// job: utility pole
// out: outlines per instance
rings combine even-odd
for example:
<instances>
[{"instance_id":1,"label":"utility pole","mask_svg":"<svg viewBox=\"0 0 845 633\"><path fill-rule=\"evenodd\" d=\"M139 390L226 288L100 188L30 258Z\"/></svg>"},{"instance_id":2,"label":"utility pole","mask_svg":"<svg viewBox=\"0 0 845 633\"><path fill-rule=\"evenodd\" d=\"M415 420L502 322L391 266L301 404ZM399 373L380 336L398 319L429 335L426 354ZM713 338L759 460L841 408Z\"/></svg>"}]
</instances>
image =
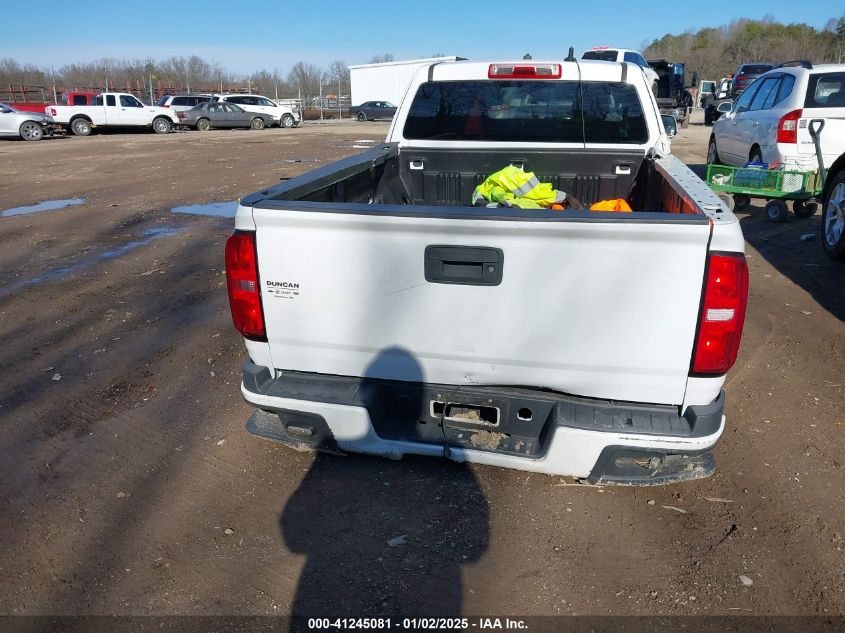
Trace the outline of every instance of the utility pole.
<instances>
[{"instance_id":1,"label":"utility pole","mask_svg":"<svg viewBox=\"0 0 845 633\"><path fill-rule=\"evenodd\" d=\"M320 118L321 124L323 121L323 106L322 83L322 75L319 80L319 94L320 114Z\"/></svg>"},{"instance_id":2,"label":"utility pole","mask_svg":"<svg viewBox=\"0 0 845 633\"><path fill-rule=\"evenodd\" d=\"M53 65L51 63L50 69L51 73L52 85L53 99L54 103L58 103L57 96L55 77Z\"/></svg>"}]
</instances>

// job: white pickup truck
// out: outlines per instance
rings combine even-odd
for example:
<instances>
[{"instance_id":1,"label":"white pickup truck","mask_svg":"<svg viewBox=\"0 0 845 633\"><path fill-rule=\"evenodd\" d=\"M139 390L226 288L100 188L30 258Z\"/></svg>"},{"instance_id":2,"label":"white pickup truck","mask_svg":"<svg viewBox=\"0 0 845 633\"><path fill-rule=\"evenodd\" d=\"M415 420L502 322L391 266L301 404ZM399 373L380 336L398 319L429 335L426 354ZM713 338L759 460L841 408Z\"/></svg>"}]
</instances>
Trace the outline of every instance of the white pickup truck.
<instances>
[{"instance_id":1,"label":"white pickup truck","mask_svg":"<svg viewBox=\"0 0 845 633\"><path fill-rule=\"evenodd\" d=\"M643 73L627 64L571 60L562 62L440 63L421 69L412 81L383 144L242 198L236 213L235 230L225 246L228 290L234 324L244 336L249 357L243 368L242 395L257 408L246 424L251 433L298 447L395 457L417 454L580 478L596 483L654 484L706 476L716 467L711 450L725 429L723 381L736 358L745 314L748 276L739 221L699 178L672 154L656 102ZM633 213L471 206L473 190L489 174L515 164L589 205L600 200L626 198Z\"/></svg>"},{"instance_id":2,"label":"white pickup truck","mask_svg":"<svg viewBox=\"0 0 845 633\"><path fill-rule=\"evenodd\" d=\"M146 106L133 95L126 93L104 93L97 96L93 105L71 106L51 105L46 108L46 113L52 117L57 125L68 128L76 135L88 137L96 127L135 127L152 128L155 132L163 134L169 133L173 125L179 125L179 121L174 111L156 106Z\"/></svg>"}]
</instances>

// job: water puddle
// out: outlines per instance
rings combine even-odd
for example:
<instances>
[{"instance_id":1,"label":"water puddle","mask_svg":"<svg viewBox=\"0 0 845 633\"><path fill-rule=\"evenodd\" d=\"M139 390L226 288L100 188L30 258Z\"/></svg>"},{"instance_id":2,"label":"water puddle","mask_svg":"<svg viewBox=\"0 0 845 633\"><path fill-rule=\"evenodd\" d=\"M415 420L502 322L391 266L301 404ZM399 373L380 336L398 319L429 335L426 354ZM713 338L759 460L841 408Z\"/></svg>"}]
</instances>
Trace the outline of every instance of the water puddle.
<instances>
[{"instance_id":1,"label":"water puddle","mask_svg":"<svg viewBox=\"0 0 845 633\"><path fill-rule=\"evenodd\" d=\"M59 209L86 203L85 199L74 198L76 199L67 199L43 201L35 205L18 207L0 211L0 217L9 217L17 215L27 214Z\"/></svg>"},{"instance_id":2,"label":"water puddle","mask_svg":"<svg viewBox=\"0 0 845 633\"><path fill-rule=\"evenodd\" d=\"M184 227L165 227L148 228L139 234L139 239L131 241L109 250L89 255L78 262L74 264L56 269L35 278L20 281L5 288L0 288L0 298L10 295L15 291L26 287L60 279L101 262L119 257L133 250L168 236L177 234L185 230Z\"/></svg>"},{"instance_id":3,"label":"water puddle","mask_svg":"<svg viewBox=\"0 0 845 633\"><path fill-rule=\"evenodd\" d=\"M238 204L236 200L229 202L218 202L206 204L200 204L177 207L170 209L172 213L196 214L201 215L221 217L234 217Z\"/></svg>"}]
</instances>

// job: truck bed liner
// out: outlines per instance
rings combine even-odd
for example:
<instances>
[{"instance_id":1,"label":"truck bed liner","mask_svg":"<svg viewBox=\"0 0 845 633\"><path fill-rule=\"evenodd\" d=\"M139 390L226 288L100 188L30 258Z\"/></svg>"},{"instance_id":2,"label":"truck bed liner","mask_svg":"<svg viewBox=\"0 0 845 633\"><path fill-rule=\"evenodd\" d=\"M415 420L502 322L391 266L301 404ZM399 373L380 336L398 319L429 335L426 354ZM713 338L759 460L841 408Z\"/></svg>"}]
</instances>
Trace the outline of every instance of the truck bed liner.
<instances>
[{"instance_id":1,"label":"truck bed liner","mask_svg":"<svg viewBox=\"0 0 845 633\"><path fill-rule=\"evenodd\" d=\"M673 188L665 186L664 177L653 162L645 158L641 149L627 152L594 150L464 150L456 152L445 149L409 149L400 151L396 144L385 143L367 152L333 163L292 180L244 197L240 204L248 206L295 208L292 202L314 202L313 210L324 210L326 203L342 204L345 211L352 211L347 205L364 204L373 206L378 212L388 206L469 207L473 189L490 174L509 164L520 165L526 170L534 172L540 180L577 197L586 208L601 199L626 198L636 212L667 213L697 215L696 206L666 197ZM517 208L519 217L561 217L558 211L535 213ZM612 214L608 217L623 217L629 214Z\"/></svg>"}]
</instances>

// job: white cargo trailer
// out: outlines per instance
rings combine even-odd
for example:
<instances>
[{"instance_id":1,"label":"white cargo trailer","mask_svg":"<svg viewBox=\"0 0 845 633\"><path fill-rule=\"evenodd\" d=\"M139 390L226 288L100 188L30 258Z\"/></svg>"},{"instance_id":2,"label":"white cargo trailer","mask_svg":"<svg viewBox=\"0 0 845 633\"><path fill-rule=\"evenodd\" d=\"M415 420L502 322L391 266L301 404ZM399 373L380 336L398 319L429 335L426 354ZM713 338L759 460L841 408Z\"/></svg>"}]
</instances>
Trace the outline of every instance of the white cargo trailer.
<instances>
[{"instance_id":1,"label":"white cargo trailer","mask_svg":"<svg viewBox=\"0 0 845 633\"><path fill-rule=\"evenodd\" d=\"M387 101L397 104L401 101L416 70L421 67L436 62L447 62L461 60L466 58L452 56L349 66L351 87L351 105L359 105L368 101Z\"/></svg>"}]
</instances>

